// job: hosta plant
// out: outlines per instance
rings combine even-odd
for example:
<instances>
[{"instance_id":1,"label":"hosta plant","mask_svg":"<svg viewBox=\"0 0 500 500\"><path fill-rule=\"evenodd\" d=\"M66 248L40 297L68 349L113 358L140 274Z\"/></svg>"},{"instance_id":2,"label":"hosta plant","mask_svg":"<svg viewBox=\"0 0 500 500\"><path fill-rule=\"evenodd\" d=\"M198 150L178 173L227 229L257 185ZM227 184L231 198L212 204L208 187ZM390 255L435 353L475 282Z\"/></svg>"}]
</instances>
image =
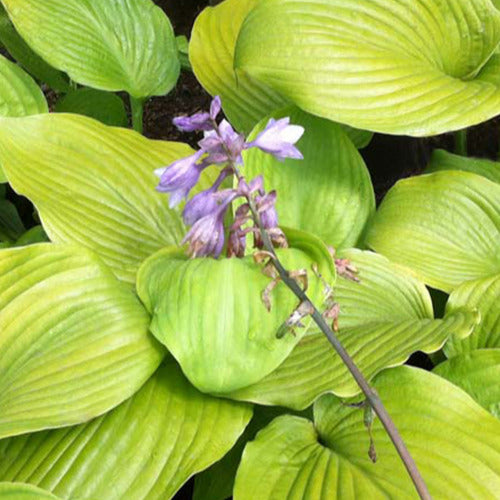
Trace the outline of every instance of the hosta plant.
<instances>
[{"instance_id":1,"label":"hosta plant","mask_svg":"<svg viewBox=\"0 0 500 500\"><path fill-rule=\"evenodd\" d=\"M496 498L500 489L500 356L500 164L436 150L424 174L397 182L376 209L371 176L360 152L376 132L424 136L466 128L499 114L498 54L500 15L491 0L226 0L199 13L189 40L176 36L166 15L149 0L46 0L2 0L0 40L13 60L0 57L0 497L7 499L147 500L172 498L193 475L195 500L251 499ZM213 97L210 108L187 115L181 110L173 123L197 145L147 139L141 133L144 100L173 90L182 64ZM417 351L432 355L433 371L403 365ZM131 130L120 90L130 95ZM49 105L39 84L56 92ZM29 218L20 201L19 194L31 201ZM438 313L436 296L447 302L443 314Z\"/></svg>"}]
</instances>

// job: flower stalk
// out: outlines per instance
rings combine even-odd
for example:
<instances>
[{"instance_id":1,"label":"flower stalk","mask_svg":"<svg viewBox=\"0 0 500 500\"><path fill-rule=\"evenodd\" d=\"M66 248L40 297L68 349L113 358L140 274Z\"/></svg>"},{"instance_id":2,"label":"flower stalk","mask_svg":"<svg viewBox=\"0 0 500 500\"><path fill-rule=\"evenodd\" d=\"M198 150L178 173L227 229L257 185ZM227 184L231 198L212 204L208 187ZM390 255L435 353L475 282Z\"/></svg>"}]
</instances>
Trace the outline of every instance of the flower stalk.
<instances>
[{"instance_id":1,"label":"flower stalk","mask_svg":"<svg viewBox=\"0 0 500 500\"><path fill-rule=\"evenodd\" d=\"M255 248L270 261L265 270L272 264L272 274L275 279L263 293L263 305L269 307L269 294L278 280L286 285L299 300L300 305L291 317L297 316L295 324L292 320L289 326L300 325L300 318L310 316L328 340L350 372L366 398L366 402L379 418L402 460L421 499L430 500L431 496L421 475L400 434L377 393L370 385L344 347L326 319L332 319L335 326L338 304L333 303L331 309L322 314L309 298L305 289L300 286L297 271L288 271L279 259L274 247L287 247L286 237L279 227L275 206L276 192L265 193L263 177L259 176L247 183L239 168L243 163L242 154L243 150L256 147L282 161L286 158L301 159L302 155L295 145L305 131L301 126L290 125L288 117L278 120L270 119L265 128L252 142L246 142L244 136L235 132L226 120L216 121L221 108L220 98L215 97L209 113L198 113L190 117L178 117L173 122L183 131L204 131L204 138L199 142L200 150L194 154L156 172L161 179L157 189L170 194L170 206L175 206L183 199L187 199L190 191L198 181L201 171L209 165L218 165L222 167L219 177L211 188L196 195L187 202L183 212L184 222L191 227L183 242L188 242L191 257L207 256L219 257L225 245L224 219L228 209L234 200L241 198L243 202L235 212L234 222L229 229L227 251L228 257L241 257L245 255L246 238L249 233L253 234ZM335 262L339 272L355 280L354 270L348 261L340 259ZM223 180L232 175L237 179L237 187L221 189ZM370 433L370 457L375 457Z\"/></svg>"}]
</instances>

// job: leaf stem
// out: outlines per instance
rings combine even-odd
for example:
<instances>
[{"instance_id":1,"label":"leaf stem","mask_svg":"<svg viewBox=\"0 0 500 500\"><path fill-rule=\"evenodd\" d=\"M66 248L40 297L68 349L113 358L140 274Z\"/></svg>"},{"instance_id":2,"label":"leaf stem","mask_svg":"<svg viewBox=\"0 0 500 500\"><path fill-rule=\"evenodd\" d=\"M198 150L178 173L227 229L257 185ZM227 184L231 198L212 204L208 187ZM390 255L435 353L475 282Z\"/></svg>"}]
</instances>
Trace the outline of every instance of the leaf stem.
<instances>
[{"instance_id":1,"label":"leaf stem","mask_svg":"<svg viewBox=\"0 0 500 500\"><path fill-rule=\"evenodd\" d=\"M133 129L142 134L143 132L143 113L144 109L143 105L144 101L143 99L135 98L132 96L130 96L131 113L132 117L132 123Z\"/></svg>"},{"instance_id":2,"label":"leaf stem","mask_svg":"<svg viewBox=\"0 0 500 500\"><path fill-rule=\"evenodd\" d=\"M463 130L456 131L454 135L455 141L455 150L456 154L463 156L467 156L467 129L463 129Z\"/></svg>"},{"instance_id":3,"label":"leaf stem","mask_svg":"<svg viewBox=\"0 0 500 500\"><path fill-rule=\"evenodd\" d=\"M313 311L312 318L338 354L350 372L365 396L368 402L378 416L395 447L409 474L421 499L426 500L432 500L424 481L416 465L396 427L375 390L371 387L322 315L310 300L305 292L294 279L290 277L289 272L284 268L276 254L274 247L263 225L258 211L252 198L248 195L247 199L254 219L260 231L262 240L265 250L273 256L272 261L282 281L296 296L302 302L310 304ZM234 168L236 175L241 177L236 168Z\"/></svg>"}]
</instances>

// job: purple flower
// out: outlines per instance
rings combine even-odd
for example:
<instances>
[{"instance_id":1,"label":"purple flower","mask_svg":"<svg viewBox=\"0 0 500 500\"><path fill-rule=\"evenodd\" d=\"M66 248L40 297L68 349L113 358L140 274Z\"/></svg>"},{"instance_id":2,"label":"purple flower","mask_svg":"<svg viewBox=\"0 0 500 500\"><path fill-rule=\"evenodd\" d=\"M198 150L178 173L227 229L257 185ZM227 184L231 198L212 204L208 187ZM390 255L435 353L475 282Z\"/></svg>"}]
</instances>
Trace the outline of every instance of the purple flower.
<instances>
[{"instance_id":1,"label":"purple flower","mask_svg":"<svg viewBox=\"0 0 500 500\"><path fill-rule=\"evenodd\" d=\"M182 242L183 244L189 241L189 254L193 257L211 256L218 257L222 251L224 244L224 223L225 209L219 209L197 220L186 235Z\"/></svg>"},{"instance_id":2,"label":"purple flower","mask_svg":"<svg viewBox=\"0 0 500 500\"><path fill-rule=\"evenodd\" d=\"M191 226L199 219L215 210L219 206L218 202L220 198L216 192L226 177L231 174L231 169L223 169L214 184L208 189L199 193L188 201L183 211L183 219L186 225Z\"/></svg>"},{"instance_id":3,"label":"purple flower","mask_svg":"<svg viewBox=\"0 0 500 500\"><path fill-rule=\"evenodd\" d=\"M222 120L218 127L218 132L214 130L206 132L204 137L198 144L202 150L209 154L207 162L211 164L223 164L231 161L240 166L243 162L241 154L245 146L245 140L244 136L235 132L227 120Z\"/></svg>"},{"instance_id":4,"label":"purple flower","mask_svg":"<svg viewBox=\"0 0 500 500\"><path fill-rule=\"evenodd\" d=\"M190 116L181 116L173 119L173 124L180 130L184 132L205 131L213 130L215 121L221 109L221 101L219 96L216 96L212 101L210 109L210 113L204 112L196 113Z\"/></svg>"},{"instance_id":5,"label":"purple flower","mask_svg":"<svg viewBox=\"0 0 500 500\"><path fill-rule=\"evenodd\" d=\"M272 117L268 122L264 130L258 134L255 140L247 144L245 148L258 147L263 151L271 154L281 161L286 158L303 159L303 155L294 145L302 136L304 132L304 128L297 125L290 125L290 118L286 117L276 121Z\"/></svg>"},{"instance_id":6,"label":"purple flower","mask_svg":"<svg viewBox=\"0 0 500 500\"><path fill-rule=\"evenodd\" d=\"M204 153L203 151L198 151L190 156L176 161L169 166L156 170L154 173L160 177L160 182L156 189L160 192L170 193L169 206L172 208L179 204L183 198L187 198L190 191L198 181L201 172L207 165L203 162L199 164L197 163Z\"/></svg>"}]
</instances>

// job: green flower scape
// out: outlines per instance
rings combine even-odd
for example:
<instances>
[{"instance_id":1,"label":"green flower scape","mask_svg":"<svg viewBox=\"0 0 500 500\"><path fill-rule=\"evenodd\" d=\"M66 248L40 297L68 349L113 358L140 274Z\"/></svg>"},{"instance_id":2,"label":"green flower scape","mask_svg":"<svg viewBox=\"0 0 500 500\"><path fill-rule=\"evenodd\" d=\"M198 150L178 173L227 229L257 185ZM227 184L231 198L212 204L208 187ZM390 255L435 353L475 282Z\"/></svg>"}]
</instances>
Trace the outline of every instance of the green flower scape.
<instances>
[{"instance_id":1,"label":"green flower scape","mask_svg":"<svg viewBox=\"0 0 500 500\"><path fill-rule=\"evenodd\" d=\"M177 37L166 14L150 0L0 0L0 270L0 500L169 500L191 479L193 500L364 500L421 498L491 500L500 496L500 163L434 150L424 173L396 182L377 207L370 174L359 151L370 143L374 133L419 137L462 131L500 115L500 2L488 0L224 0L199 12L189 38ZM191 71L211 97L220 96L224 124L237 154L215 148L213 126L200 142L213 145L199 152L182 142L147 139L142 133L143 102L174 90L181 71ZM332 326L332 330L385 406L429 491L418 493L380 418L374 415L347 366L289 288L272 272L274 259L263 241L268 233L277 257ZM168 168L190 164L189 189L177 186L173 203ZM199 220L199 200L215 214L218 239ZM429 371L405 363L415 352L427 353L434 367ZM36 224L29 225L14 200L27 197ZM275 140L289 125L295 137L277 151ZM250 195L233 169L236 164L246 180L260 183ZM243 202L255 202L263 227ZM47 89L58 97L49 113ZM213 247L200 238L212 235ZM440 313L437 298L447 303Z\"/></svg>"}]
</instances>

